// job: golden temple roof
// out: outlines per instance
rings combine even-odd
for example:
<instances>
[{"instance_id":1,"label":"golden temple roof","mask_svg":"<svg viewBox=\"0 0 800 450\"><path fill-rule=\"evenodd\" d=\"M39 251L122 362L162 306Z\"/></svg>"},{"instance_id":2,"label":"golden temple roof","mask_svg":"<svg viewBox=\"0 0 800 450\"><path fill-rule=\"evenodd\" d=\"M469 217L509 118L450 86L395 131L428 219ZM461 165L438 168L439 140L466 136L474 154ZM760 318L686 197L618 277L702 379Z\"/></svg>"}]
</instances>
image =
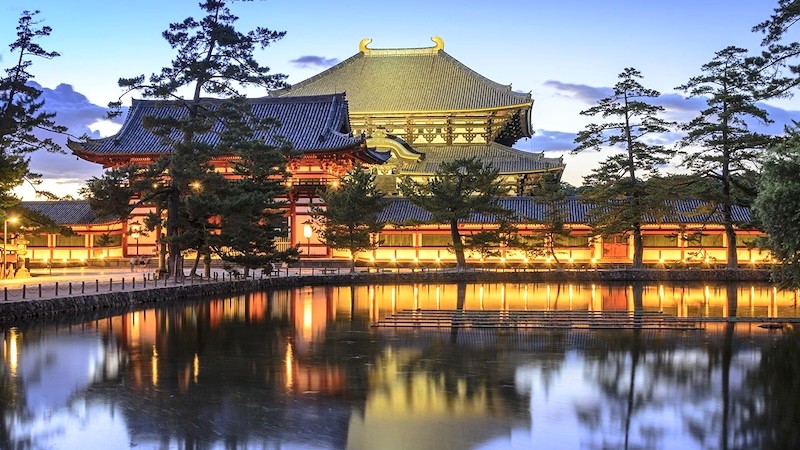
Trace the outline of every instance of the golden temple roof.
<instances>
[{"instance_id":1,"label":"golden temple roof","mask_svg":"<svg viewBox=\"0 0 800 450\"><path fill-rule=\"evenodd\" d=\"M346 92L351 113L402 112L434 112L498 109L516 106L529 108L532 102L530 94L513 91L510 85L505 85L494 82L472 70L445 52L442 38L433 38L436 45L432 47L403 49L372 49L368 47L370 40L362 40L359 53L312 77L287 88L270 93L275 96L317 95Z\"/></svg>"}]
</instances>

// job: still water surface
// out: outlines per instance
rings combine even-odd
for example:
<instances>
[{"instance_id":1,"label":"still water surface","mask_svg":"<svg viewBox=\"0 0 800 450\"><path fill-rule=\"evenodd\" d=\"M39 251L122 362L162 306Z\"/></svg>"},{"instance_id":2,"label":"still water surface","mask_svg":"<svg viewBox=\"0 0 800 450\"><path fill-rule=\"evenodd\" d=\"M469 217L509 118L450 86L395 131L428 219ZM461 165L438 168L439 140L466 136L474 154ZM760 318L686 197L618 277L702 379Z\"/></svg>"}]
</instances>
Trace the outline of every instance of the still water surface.
<instances>
[{"instance_id":1,"label":"still water surface","mask_svg":"<svg viewBox=\"0 0 800 450\"><path fill-rule=\"evenodd\" d=\"M33 448L78 449L184 449L188 448L327 449L654 449L797 448L800 438L800 333L787 326L780 330L760 328L758 323L725 321L706 324L702 330L476 329L383 328L371 326L391 313L405 309L647 311L682 317L798 317L797 295L764 285L649 285L639 288L623 285L543 284L500 284L313 287L173 304L111 316L86 317L59 324L22 325L4 328L0 366L0 449Z\"/></svg>"}]
</instances>

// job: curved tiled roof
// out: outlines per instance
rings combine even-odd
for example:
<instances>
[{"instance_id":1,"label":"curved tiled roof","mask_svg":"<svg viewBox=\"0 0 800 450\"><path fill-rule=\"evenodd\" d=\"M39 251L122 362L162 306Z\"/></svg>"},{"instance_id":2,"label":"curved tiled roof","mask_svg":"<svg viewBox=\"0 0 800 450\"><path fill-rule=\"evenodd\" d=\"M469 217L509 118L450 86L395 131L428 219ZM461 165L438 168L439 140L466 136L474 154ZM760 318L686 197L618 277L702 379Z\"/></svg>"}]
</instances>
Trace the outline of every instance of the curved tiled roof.
<instances>
[{"instance_id":1,"label":"curved tiled roof","mask_svg":"<svg viewBox=\"0 0 800 450\"><path fill-rule=\"evenodd\" d=\"M350 133L347 102L343 94L321 96L273 98L269 97L249 99L254 115L259 118L275 118L279 124L267 133L260 133L267 143L278 145L277 137L283 137L291 143L295 150L306 152L323 151L357 146L363 141L362 137L352 137ZM76 153L84 153L108 155L150 155L167 154L172 148L160 138L141 125L144 117L177 117L186 116L187 112L183 102L151 100L134 100L121 130L115 135L100 139L94 139L84 143L73 141L68 142L69 147ZM218 142L221 125L217 124L213 130L197 137L197 141L213 145ZM205 99L201 101L211 108L218 107L222 100L216 99Z\"/></svg>"},{"instance_id":2,"label":"curved tiled roof","mask_svg":"<svg viewBox=\"0 0 800 450\"><path fill-rule=\"evenodd\" d=\"M546 158L543 153L533 153L494 143L477 145L439 146L424 147L420 149L425 155L424 159L417 161L403 161L399 167L401 174L431 174L437 171L442 163L451 162L457 159L475 157L485 162L490 162L502 174L521 173L559 169L563 170L564 164L562 158Z\"/></svg>"},{"instance_id":3,"label":"curved tiled roof","mask_svg":"<svg viewBox=\"0 0 800 450\"><path fill-rule=\"evenodd\" d=\"M721 211L702 211L708 207L707 203L694 199L671 200L670 205L665 207L666 215L659 220L651 216L645 216L645 223L650 224L666 223L675 224L690 224L723 223ZM386 207L380 215L379 220L397 224L413 222L425 222L430 220L430 214L406 198L387 198ZM516 221L521 223L530 222L534 223L546 221L547 208L545 204L539 202L533 197L504 197L499 200L500 206L511 212ZM570 197L561 204L566 213L566 223L573 224L588 223L588 215L594 206L586 203L575 197ZM749 208L738 206L733 206L733 217L736 222L743 223L751 222L751 212ZM497 223L497 217L490 215L473 215L465 223Z\"/></svg>"},{"instance_id":4,"label":"curved tiled roof","mask_svg":"<svg viewBox=\"0 0 800 450\"><path fill-rule=\"evenodd\" d=\"M353 56L311 78L284 89L272 92L274 96L317 95L346 91L351 112L355 113L396 111L456 111L490 109L532 103L530 94L515 92L510 85L503 85L492 81L469 68L439 48L418 49L370 49Z\"/></svg>"},{"instance_id":5,"label":"curved tiled roof","mask_svg":"<svg viewBox=\"0 0 800 450\"><path fill-rule=\"evenodd\" d=\"M88 201L82 200L62 200L58 201L24 201L19 204L24 208L47 217L59 225L85 225L99 223L103 223L111 221L98 218L91 208Z\"/></svg>"}]
</instances>

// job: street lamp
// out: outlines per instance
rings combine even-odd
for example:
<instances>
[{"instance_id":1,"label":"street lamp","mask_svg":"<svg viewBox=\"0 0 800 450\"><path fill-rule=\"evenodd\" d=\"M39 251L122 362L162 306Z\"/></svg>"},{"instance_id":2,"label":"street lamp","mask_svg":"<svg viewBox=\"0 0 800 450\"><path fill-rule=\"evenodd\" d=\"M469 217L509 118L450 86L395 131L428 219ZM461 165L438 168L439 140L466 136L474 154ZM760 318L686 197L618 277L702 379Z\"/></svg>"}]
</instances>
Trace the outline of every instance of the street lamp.
<instances>
[{"instance_id":1,"label":"street lamp","mask_svg":"<svg viewBox=\"0 0 800 450\"><path fill-rule=\"evenodd\" d=\"M4 230L3 251L3 255L2 259L3 263L3 271L2 278L6 278L7 266L7 230L8 222L15 223L17 222L17 217L11 217L4 220Z\"/></svg>"},{"instance_id":2,"label":"street lamp","mask_svg":"<svg viewBox=\"0 0 800 450\"><path fill-rule=\"evenodd\" d=\"M310 239L312 235L312 229L310 225L306 224L305 226L304 224L304 236L307 240L307 255L310 256Z\"/></svg>"},{"instance_id":3,"label":"street lamp","mask_svg":"<svg viewBox=\"0 0 800 450\"><path fill-rule=\"evenodd\" d=\"M130 236L135 239L136 251L136 256L138 260L139 254L139 246L140 228L138 224L133 224L131 228L131 231Z\"/></svg>"}]
</instances>

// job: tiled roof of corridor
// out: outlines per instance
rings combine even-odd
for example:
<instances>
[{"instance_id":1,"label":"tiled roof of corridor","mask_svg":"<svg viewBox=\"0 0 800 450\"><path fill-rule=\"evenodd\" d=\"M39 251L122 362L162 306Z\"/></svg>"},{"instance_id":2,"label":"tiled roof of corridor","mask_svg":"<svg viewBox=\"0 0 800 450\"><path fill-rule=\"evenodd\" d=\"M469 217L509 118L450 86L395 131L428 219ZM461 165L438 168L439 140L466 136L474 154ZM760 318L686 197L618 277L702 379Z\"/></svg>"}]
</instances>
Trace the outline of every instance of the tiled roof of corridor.
<instances>
[{"instance_id":1,"label":"tiled roof of corridor","mask_svg":"<svg viewBox=\"0 0 800 450\"><path fill-rule=\"evenodd\" d=\"M82 200L61 200L59 201L24 201L20 203L22 207L50 218L57 224L62 225L84 225L108 222L97 217L90 207L88 201Z\"/></svg>"},{"instance_id":2,"label":"tiled roof of corridor","mask_svg":"<svg viewBox=\"0 0 800 450\"><path fill-rule=\"evenodd\" d=\"M673 200L665 208L665 215L661 219L646 215L644 223L698 224L723 222L722 213L718 210L709 210L708 204L694 199ZM430 219L430 214L406 198L388 198L386 207L378 218L383 221L398 224L413 222L425 222ZM546 222L547 206L533 198L520 196L521 197L504 197L499 200L500 206L512 212L519 222ZM588 223L588 216L593 207L575 197L570 197L561 204L566 211L566 223ZM750 209L738 206L733 206L734 221L744 223L751 221ZM473 215L465 223L495 223L497 218L491 215Z\"/></svg>"}]
</instances>

